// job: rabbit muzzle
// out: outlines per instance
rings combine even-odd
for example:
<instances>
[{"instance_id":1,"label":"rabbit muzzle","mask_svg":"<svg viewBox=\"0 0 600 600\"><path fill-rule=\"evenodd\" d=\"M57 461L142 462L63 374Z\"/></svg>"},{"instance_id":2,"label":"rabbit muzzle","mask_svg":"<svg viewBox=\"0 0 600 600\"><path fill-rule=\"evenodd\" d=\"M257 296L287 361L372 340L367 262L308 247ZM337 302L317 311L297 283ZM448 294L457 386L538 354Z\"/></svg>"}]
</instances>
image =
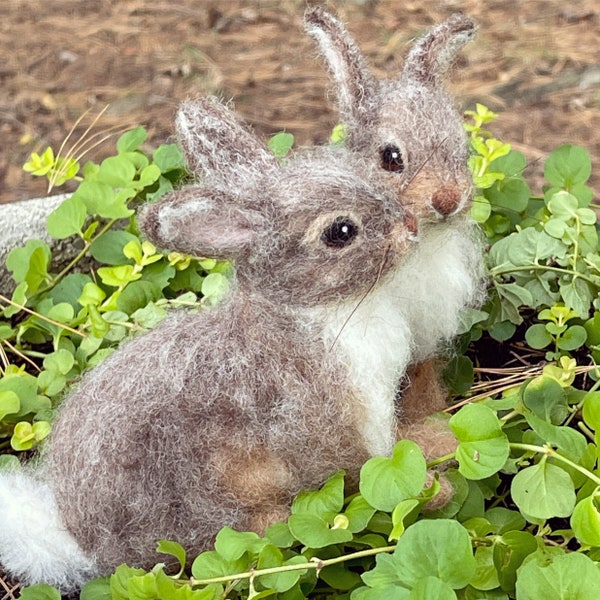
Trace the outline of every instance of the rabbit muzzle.
<instances>
[{"instance_id":1,"label":"rabbit muzzle","mask_svg":"<svg viewBox=\"0 0 600 600\"><path fill-rule=\"evenodd\" d=\"M433 193L431 199L431 205L434 211L442 218L447 218L460 211L460 210L464 205L469 194L466 194L456 186L442 186Z\"/></svg>"}]
</instances>

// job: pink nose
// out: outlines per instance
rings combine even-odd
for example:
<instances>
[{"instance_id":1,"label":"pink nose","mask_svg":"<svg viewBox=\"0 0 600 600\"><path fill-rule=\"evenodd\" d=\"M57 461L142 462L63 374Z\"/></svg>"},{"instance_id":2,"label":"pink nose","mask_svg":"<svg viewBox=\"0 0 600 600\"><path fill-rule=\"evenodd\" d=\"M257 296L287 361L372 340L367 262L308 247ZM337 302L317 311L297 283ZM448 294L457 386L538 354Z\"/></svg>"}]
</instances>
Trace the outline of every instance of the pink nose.
<instances>
[{"instance_id":1,"label":"pink nose","mask_svg":"<svg viewBox=\"0 0 600 600\"><path fill-rule=\"evenodd\" d=\"M441 216L446 217L457 211L461 203L461 192L455 187L448 186L439 188L432 196L432 206Z\"/></svg>"}]
</instances>

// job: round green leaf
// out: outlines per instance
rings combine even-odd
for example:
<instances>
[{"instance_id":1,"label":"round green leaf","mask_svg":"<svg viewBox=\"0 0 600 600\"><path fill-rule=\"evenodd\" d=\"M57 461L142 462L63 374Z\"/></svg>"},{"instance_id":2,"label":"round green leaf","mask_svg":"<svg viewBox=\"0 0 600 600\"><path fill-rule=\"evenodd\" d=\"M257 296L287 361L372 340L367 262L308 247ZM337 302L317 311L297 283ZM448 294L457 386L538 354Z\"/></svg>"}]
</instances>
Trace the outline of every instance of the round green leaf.
<instances>
[{"instance_id":1,"label":"round green leaf","mask_svg":"<svg viewBox=\"0 0 600 600\"><path fill-rule=\"evenodd\" d=\"M373 457L363 465L360 475L360 492L370 505L379 510L390 512L403 500L416 497L421 491L426 481L426 462L418 445L409 440L402 440L396 444L391 458L383 457Z\"/></svg>"},{"instance_id":2,"label":"round green leaf","mask_svg":"<svg viewBox=\"0 0 600 600\"><path fill-rule=\"evenodd\" d=\"M548 519L554 517L565 517L570 516L575 506L576 497L572 480L566 471L561 468L542 460L539 464L521 470L513 479L511 486L511 492L513 500L524 514L539 519Z\"/></svg>"},{"instance_id":3,"label":"round green leaf","mask_svg":"<svg viewBox=\"0 0 600 600\"><path fill-rule=\"evenodd\" d=\"M600 497L600 488L597 488L593 494L581 500L576 506L571 517L571 526L576 536L582 543L594 546L600 546L600 512L598 504Z\"/></svg>"},{"instance_id":4,"label":"round green leaf","mask_svg":"<svg viewBox=\"0 0 600 600\"><path fill-rule=\"evenodd\" d=\"M61 593L55 588L46 584L36 584L22 589L19 593L19 597L24 600L61 600Z\"/></svg>"},{"instance_id":5,"label":"round green leaf","mask_svg":"<svg viewBox=\"0 0 600 600\"><path fill-rule=\"evenodd\" d=\"M307 547L312 548L322 548L326 546L352 541L353 537L352 532L347 529L332 529L324 519L313 514L304 513L306 514L292 514L288 520L288 524L290 531L294 537Z\"/></svg>"},{"instance_id":6,"label":"round green leaf","mask_svg":"<svg viewBox=\"0 0 600 600\"><path fill-rule=\"evenodd\" d=\"M525 339L529 347L533 349L543 349L552 343L553 339L547 330L544 324L539 323L531 326L525 331Z\"/></svg>"},{"instance_id":7,"label":"round green leaf","mask_svg":"<svg viewBox=\"0 0 600 600\"><path fill-rule=\"evenodd\" d=\"M496 413L488 407L481 404L469 404L463 408L450 419L450 427L460 443L457 449L456 456L459 463L459 472L466 478L475 480L487 478L500 470L508 458L509 452L509 442L502 429Z\"/></svg>"},{"instance_id":8,"label":"round green leaf","mask_svg":"<svg viewBox=\"0 0 600 600\"><path fill-rule=\"evenodd\" d=\"M562 350L571 351L578 349L585 344L587 337L587 333L584 327L579 325L571 325L560 337L557 342L558 347Z\"/></svg>"},{"instance_id":9,"label":"round green leaf","mask_svg":"<svg viewBox=\"0 0 600 600\"><path fill-rule=\"evenodd\" d=\"M544 175L547 180L554 186L568 189L578 184L584 183L589 179L591 172L591 162L589 154L584 148L573 145L562 145L551 153L545 164Z\"/></svg>"},{"instance_id":10,"label":"round green leaf","mask_svg":"<svg viewBox=\"0 0 600 600\"><path fill-rule=\"evenodd\" d=\"M419 521L409 527L399 541L393 557L398 580L403 584L411 588L417 585L420 580L427 577L437 577L454 589L460 589L466 586L474 576L476 571L476 564L469 535L465 528L456 521L445 519Z\"/></svg>"},{"instance_id":11,"label":"round green leaf","mask_svg":"<svg viewBox=\"0 0 600 600\"><path fill-rule=\"evenodd\" d=\"M82 200L77 195L73 195L65 200L53 211L47 217L46 224L48 231L54 238L63 239L81 232L87 215L86 207Z\"/></svg>"},{"instance_id":12,"label":"round green leaf","mask_svg":"<svg viewBox=\"0 0 600 600\"><path fill-rule=\"evenodd\" d=\"M576 552L567 554L558 554L550 557L545 554L541 556L539 561L532 556L523 566L520 570L516 585L517 599L522 600L593 600L598 600L600 587L600 570L590 558L582 554Z\"/></svg>"}]
</instances>

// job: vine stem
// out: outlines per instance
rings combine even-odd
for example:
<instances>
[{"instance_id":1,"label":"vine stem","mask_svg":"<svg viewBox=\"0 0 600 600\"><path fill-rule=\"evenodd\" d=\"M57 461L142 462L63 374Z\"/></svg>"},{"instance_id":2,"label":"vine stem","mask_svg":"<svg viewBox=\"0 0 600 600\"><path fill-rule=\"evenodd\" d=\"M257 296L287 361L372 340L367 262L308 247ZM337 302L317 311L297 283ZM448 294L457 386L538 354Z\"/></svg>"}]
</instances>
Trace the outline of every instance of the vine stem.
<instances>
[{"instance_id":1,"label":"vine stem","mask_svg":"<svg viewBox=\"0 0 600 600\"><path fill-rule=\"evenodd\" d=\"M577 271L565 268L534 264L531 265L515 266L508 268L491 268L491 274L495 277L505 275L516 272L527 271L549 271L559 273L565 275L570 275L574 278L580 278L587 282L591 285L596 286L598 285L597 278L595 280L588 276Z\"/></svg>"},{"instance_id":2,"label":"vine stem","mask_svg":"<svg viewBox=\"0 0 600 600\"><path fill-rule=\"evenodd\" d=\"M36 317L53 325L85 338L88 337L81 332L66 325L34 311L20 304L15 302L1 294L0 295L0 301L4 302L13 306Z\"/></svg>"},{"instance_id":3,"label":"vine stem","mask_svg":"<svg viewBox=\"0 0 600 600\"><path fill-rule=\"evenodd\" d=\"M593 481L598 485L600 485L600 477L596 476L595 474L560 454L550 446L540 446L521 443L515 443L517 442L509 444L512 449L519 449L544 454L544 456L554 458L568 465L581 473Z\"/></svg>"},{"instance_id":4,"label":"vine stem","mask_svg":"<svg viewBox=\"0 0 600 600\"><path fill-rule=\"evenodd\" d=\"M372 548L330 559L322 560L315 557L309 562L255 570L251 570L246 572L232 575L205 579L200 579L190 578L189 583L192 586L208 585L214 583L225 583L232 580L251 579L265 575L294 571L315 569L319 571L328 566L344 562L349 560L393 552L397 546L392 545L378 548Z\"/></svg>"}]
</instances>

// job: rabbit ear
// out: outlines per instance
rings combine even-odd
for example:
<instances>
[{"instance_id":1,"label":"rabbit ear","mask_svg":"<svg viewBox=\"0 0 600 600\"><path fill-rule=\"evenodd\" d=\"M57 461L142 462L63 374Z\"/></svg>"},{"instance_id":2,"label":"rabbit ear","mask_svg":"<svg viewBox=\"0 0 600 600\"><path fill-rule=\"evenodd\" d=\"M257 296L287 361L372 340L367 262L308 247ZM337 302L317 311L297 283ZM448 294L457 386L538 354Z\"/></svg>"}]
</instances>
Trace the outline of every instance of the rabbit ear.
<instances>
[{"instance_id":1,"label":"rabbit ear","mask_svg":"<svg viewBox=\"0 0 600 600\"><path fill-rule=\"evenodd\" d=\"M363 131L368 128L373 114L373 104L378 86L377 81L367 67L363 56L356 43L339 20L318 5L306 10L304 17L306 32L315 39L326 61L335 84L341 117L349 127L350 135L357 131Z\"/></svg>"},{"instance_id":2,"label":"rabbit ear","mask_svg":"<svg viewBox=\"0 0 600 600\"><path fill-rule=\"evenodd\" d=\"M260 139L246 127L239 122L234 112L215 97L207 97L191 101L184 102L179 109L176 119L177 134L184 149L188 165L195 175L211 184L217 184L233 190L243 187L244 181L268 170L278 167L277 160Z\"/></svg>"},{"instance_id":3,"label":"rabbit ear","mask_svg":"<svg viewBox=\"0 0 600 600\"><path fill-rule=\"evenodd\" d=\"M234 259L247 251L251 246L261 228L265 228L264 218L256 211L241 206L237 199L222 191L195 187L189 187L166 196L158 201L142 207L137 216L140 229L150 241L159 247L199 256Z\"/></svg>"},{"instance_id":4,"label":"rabbit ear","mask_svg":"<svg viewBox=\"0 0 600 600\"><path fill-rule=\"evenodd\" d=\"M401 78L408 79L427 85L437 85L445 76L461 48L475 36L476 26L473 20L463 15L455 14L447 20L433 28L430 32L416 42L409 53L402 72Z\"/></svg>"}]
</instances>

